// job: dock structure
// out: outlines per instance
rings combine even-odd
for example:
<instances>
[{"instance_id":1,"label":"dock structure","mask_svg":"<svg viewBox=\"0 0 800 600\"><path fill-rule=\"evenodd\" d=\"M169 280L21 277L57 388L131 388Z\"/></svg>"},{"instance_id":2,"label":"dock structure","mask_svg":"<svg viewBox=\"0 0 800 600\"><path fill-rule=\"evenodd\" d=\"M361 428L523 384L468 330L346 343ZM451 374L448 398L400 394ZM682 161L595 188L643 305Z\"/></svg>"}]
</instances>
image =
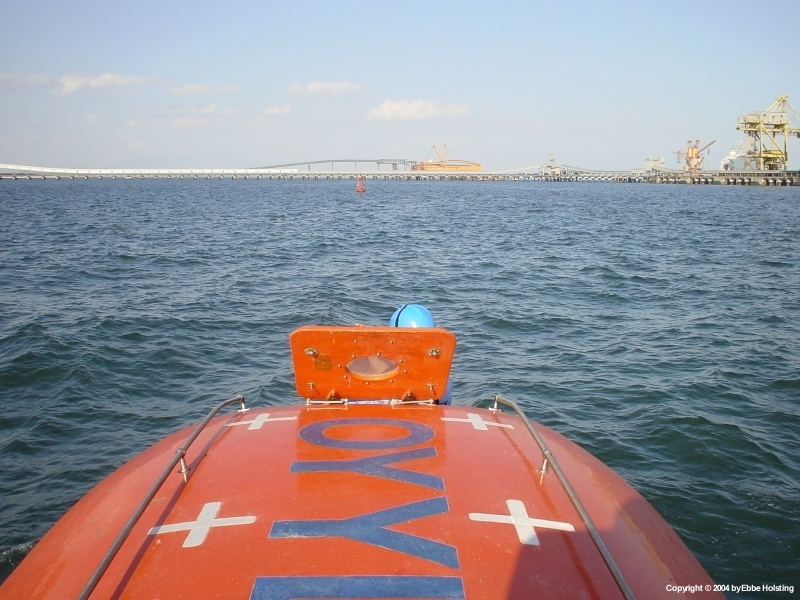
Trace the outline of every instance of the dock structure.
<instances>
[{"instance_id":1,"label":"dock structure","mask_svg":"<svg viewBox=\"0 0 800 600\"><path fill-rule=\"evenodd\" d=\"M708 170L693 172L675 169L659 168L605 171L550 164L500 171L453 172L443 171L413 171L407 167L414 162L403 159L386 159L358 160L348 159L296 163L259 168L158 169L84 169L44 167L7 164L0 164L0 180L65 179L207 179L310 180L355 180L359 175L372 180L436 181L518 181L644 183L665 184L764 186L800 186L800 171L751 171ZM375 169L358 169L359 164L375 163ZM334 169L337 163L346 163L345 168ZM390 170L380 168L384 165L389 165ZM320 168L330 165L330 169Z\"/></svg>"}]
</instances>

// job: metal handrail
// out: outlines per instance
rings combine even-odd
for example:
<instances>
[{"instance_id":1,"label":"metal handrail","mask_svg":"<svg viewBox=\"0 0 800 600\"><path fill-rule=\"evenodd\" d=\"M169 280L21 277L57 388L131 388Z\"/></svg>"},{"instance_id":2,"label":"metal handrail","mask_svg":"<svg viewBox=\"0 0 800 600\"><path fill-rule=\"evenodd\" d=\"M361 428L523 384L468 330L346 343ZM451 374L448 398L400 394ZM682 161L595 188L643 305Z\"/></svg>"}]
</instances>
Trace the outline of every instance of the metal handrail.
<instances>
[{"instance_id":1,"label":"metal handrail","mask_svg":"<svg viewBox=\"0 0 800 600\"><path fill-rule=\"evenodd\" d=\"M77 598L81 600L87 600L92 593L134 527L150 503L166 480L174 471L175 466L180 462L182 466L181 472L186 482L186 466L184 458L189 447L196 439L212 419L223 409L231 404L240 403L240 412L246 411L244 397L240 395L222 402L211 411L188 438L181 447L176 450L175 454L139 504L97 567Z\"/></svg>"},{"instance_id":2,"label":"metal handrail","mask_svg":"<svg viewBox=\"0 0 800 600\"><path fill-rule=\"evenodd\" d=\"M544 472L548 463L552 466L556 476L581 519L626 600L636 600L633 593L606 545L605 544L592 520L560 466L544 440L524 413L515 402L501 396L496 395L493 410L498 410L497 405L501 403L513 409L522 420L540 448L545 460L541 470Z\"/></svg>"}]
</instances>

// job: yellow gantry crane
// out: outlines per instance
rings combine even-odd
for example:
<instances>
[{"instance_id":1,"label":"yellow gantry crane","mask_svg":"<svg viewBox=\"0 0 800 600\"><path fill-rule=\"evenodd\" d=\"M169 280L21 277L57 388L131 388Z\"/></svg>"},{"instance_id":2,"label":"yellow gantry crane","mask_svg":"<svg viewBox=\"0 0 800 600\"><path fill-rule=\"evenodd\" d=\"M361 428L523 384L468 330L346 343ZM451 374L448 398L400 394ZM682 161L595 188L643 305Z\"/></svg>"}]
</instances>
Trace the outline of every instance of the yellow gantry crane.
<instances>
[{"instance_id":1,"label":"yellow gantry crane","mask_svg":"<svg viewBox=\"0 0 800 600\"><path fill-rule=\"evenodd\" d=\"M704 158L702 153L708 149L717 140L713 140L701 148L699 140L695 140L694 144L692 140L687 140L687 148L685 152L681 151L676 152L679 163L682 157L685 161L684 170L690 173L696 173L701 172Z\"/></svg>"},{"instance_id":2,"label":"yellow gantry crane","mask_svg":"<svg viewBox=\"0 0 800 600\"><path fill-rule=\"evenodd\" d=\"M745 132L747 136L746 147L744 157L744 170L752 170L781 171L785 170L788 162L788 136L793 135L800 138L800 114L788 103L788 95L782 95L765 111L752 112L739 118L737 129Z\"/></svg>"}]
</instances>

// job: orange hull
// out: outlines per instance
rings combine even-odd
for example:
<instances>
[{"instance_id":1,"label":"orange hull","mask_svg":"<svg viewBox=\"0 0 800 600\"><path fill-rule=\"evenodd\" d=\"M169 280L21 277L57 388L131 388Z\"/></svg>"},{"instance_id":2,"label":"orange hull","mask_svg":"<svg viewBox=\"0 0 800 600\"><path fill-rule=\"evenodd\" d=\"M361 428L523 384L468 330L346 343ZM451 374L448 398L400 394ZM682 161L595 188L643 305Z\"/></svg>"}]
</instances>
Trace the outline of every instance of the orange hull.
<instances>
[{"instance_id":1,"label":"orange hull","mask_svg":"<svg viewBox=\"0 0 800 600\"><path fill-rule=\"evenodd\" d=\"M344 403L265 408L213 418L189 449L187 482L180 472L170 474L112 560L89 598L387 598L581 598L614 599L624 597L577 510L553 472L541 473L543 454L520 416L462 405ZM712 584L710 578L673 530L639 494L609 468L562 436L538 424L537 430L557 458L636 598L675 600L670 586ZM77 598L143 496L192 431L188 428L163 440L119 469L86 496L56 524L0 588L0 599ZM327 358L335 371L341 357L324 355L325 334L295 337L296 361L315 361L307 376L329 374ZM400 390L407 388L402 371L407 362L397 354L398 373L358 383ZM341 329L330 347L351 349L366 339L357 328ZM449 338L436 329L433 336L396 339L434 350ZM450 366L430 361L429 378L437 386ZM694 598L724 598L720 594L700 592ZM340 338L350 332L354 340L349 346ZM385 328L365 328L373 337ZM298 378L298 387L309 387L306 379Z\"/></svg>"}]
</instances>

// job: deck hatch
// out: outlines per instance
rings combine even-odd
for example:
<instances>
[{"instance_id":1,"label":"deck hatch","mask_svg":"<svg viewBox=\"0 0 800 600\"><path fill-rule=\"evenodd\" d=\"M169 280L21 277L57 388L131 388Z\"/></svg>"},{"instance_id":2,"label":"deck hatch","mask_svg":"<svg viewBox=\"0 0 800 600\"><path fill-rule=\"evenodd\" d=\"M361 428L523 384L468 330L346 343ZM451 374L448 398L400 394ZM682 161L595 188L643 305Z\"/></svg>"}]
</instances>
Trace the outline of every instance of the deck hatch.
<instances>
[{"instance_id":1,"label":"deck hatch","mask_svg":"<svg viewBox=\"0 0 800 600\"><path fill-rule=\"evenodd\" d=\"M290 335L290 339L297 393L308 400L326 400L333 397L354 400L387 400L398 399L437 400L444 396L456 343L455 336L443 328L408 328L351 326L347 327L306 326L298 328Z\"/></svg>"}]
</instances>

